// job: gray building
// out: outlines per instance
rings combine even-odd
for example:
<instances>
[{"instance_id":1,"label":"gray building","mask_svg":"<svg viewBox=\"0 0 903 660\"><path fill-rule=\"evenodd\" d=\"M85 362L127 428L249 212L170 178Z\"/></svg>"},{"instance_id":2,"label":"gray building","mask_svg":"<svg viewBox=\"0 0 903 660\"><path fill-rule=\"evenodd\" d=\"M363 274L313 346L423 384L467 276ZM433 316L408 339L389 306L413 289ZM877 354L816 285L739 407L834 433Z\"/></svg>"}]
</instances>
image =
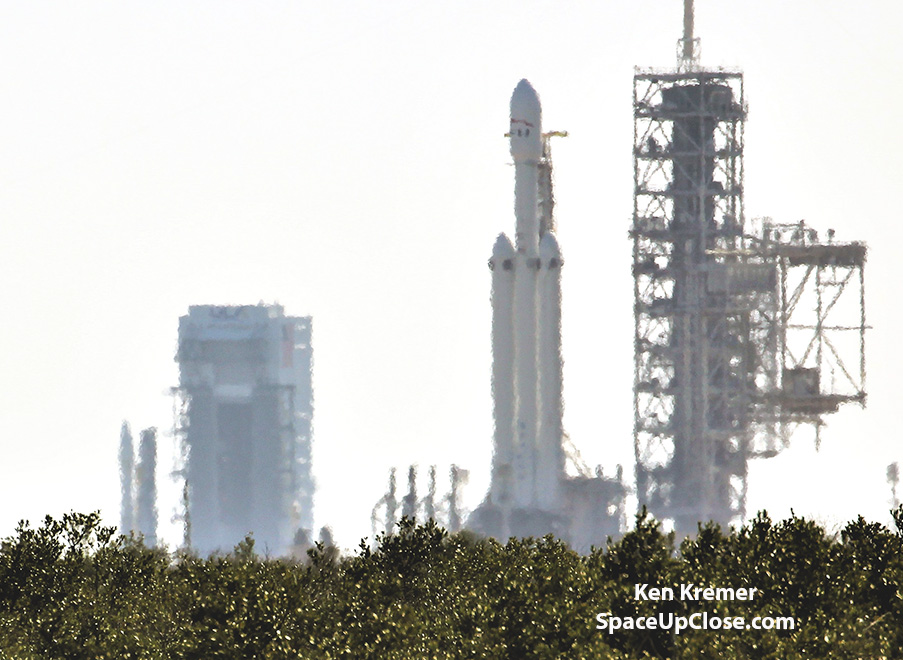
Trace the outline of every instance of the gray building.
<instances>
[{"instance_id":1,"label":"gray building","mask_svg":"<svg viewBox=\"0 0 903 660\"><path fill-rule=\"evenodd\" d=\"M302 529L309 535L313 525L313 479L311 471L311 442L313 403L312 380L311 317L285 317L282 306L261 304L240 306L191 305L189 314L180 318L178 355L180 378L176 393L178 417L176 427L182 450L186 544L201 553L230 550L249 533L253 533L258 551L273 555L284 554Z\"/></svg>"}]
</instances>

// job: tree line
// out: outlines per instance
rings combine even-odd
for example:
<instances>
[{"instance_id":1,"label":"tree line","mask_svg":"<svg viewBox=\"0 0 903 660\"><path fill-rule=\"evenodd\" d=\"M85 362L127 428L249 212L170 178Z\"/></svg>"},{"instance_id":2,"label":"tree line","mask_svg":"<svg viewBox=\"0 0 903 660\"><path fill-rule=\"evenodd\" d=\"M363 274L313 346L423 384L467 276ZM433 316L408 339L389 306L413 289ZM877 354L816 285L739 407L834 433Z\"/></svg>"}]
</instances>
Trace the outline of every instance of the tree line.
<instances>
[{"instance_id":1,"label":"tree line","mask_svg":"<svg viewBox=\"0 0 903 660\"><path fill-rule=\"evenodd\" d=\"M378 536L372 548L365 542L351 556L341 556L334 547L315 545L303 561L259 557L250 536L229 554L206 557L145 547L140 539L120 536L100 523L100 515L72 513L34 527L24 522L0 545L0 658L43 659L235 658L288 659L382 658L395 659L495 658L500 659L610 658L730 659L903 658L903 509L894 510L895 530L859 518L832 535L815 522L795 516L775 523L763 512L739 529L726 531L710 523L679 544L644 512L637 516L633 530L584 556L552 537L509 540L502 543L463 532L451 535L434 523L419 524L405 518L394 534ZM623 618L681 616L704 611L712 617L794 617L793 630L727 630L597 629L599 613ZM672 587L691 583L701 588L757 589L753 600L690 601L637 598L637 586Z\"/></svg>"}]
</instances>

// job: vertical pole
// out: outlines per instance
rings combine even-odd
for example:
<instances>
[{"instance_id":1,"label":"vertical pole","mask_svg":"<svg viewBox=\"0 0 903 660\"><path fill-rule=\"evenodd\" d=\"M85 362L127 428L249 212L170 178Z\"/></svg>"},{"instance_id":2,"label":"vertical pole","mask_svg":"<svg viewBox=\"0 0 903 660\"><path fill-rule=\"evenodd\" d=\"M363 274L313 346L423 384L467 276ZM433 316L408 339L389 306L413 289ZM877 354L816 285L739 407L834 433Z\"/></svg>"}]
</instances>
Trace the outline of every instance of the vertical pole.
<instances>
[{"instance_id":1,"label":"vertical pole","mask_svg":"<svg viewBox=\"0 0 903 660\"><path fill-rule=\"evenodd\" d=\"M866 315L865 309L864 272L865 261L859 264L860 286L860 388L860 392L864 394L866 389L865 343Z\"/></svg>"},{"instance_id":2,"label":"vertical pole","mask_svg":"<svg viewBox=\"0 0 903 660\"><path fill-rule=\"evenodd\" d=\"M128 422L122 421L119 454L121 490L121 503L120 534L129 535L134 529L134 508L135 510L133 485L134 467L134 457L133 440Z\"/></svg>"},{"instance_id":3,"label":"vertical pole","mask_svg":"<svg viewBox=\"0 0 903 660\"><path fill-rule=\"evenodd\" d=\"M682 58L688 62L693 60L694 21L694 5L693 0L684 0L683 37L683 45Z\"/></svg>"}]
</instances>

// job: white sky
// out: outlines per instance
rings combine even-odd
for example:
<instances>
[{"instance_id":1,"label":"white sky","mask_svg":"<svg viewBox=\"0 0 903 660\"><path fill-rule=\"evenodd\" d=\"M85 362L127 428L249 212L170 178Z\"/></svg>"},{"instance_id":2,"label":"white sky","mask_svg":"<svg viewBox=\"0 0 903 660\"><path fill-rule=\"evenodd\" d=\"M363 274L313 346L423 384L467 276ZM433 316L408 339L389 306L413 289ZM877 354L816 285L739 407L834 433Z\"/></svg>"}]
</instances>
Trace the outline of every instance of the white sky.
<instances>
[{"instance_id":1,"label":"white sky","mask_svg":"<svg viewBox=\"0 0 903 660\"><path fill-rule=\"evenodd\" d=\"M370 533L369 511L385 489L389 467L421 466L460 464L472 473L464 501L473 508L486 492L491 448L489 256L497 232L513 230L513 175L505 139L511 90L525 76L541 94L545 128L571 132L554 144L559 240L567 262L563 273L566 428L588 462L632 469L632 291L628 231L632 206L632 67L672 67L681 25L681 0L461 1L450 3L392 0L384 2L6 2L0 8L0 290L2 301L0 395L0 536L9 535L20 518L101 509L110 524L118 522L118 435L123 417L134 427L170 427L177 321L190 304L280 302L289 314L314 316L316 517L347 547ZM767 508L774 518L794 511L832 523L859 515L888 522L886 465L903 457L898 437L901 307L894 302L902 227L899 212L903 59L903 5L888 0L696 1L703 64L741 66L750 108L746 137L746 214L835 228L838 240L868 241L869 406L842 411L831 420L818 454L804 434L781 457L753 465L749 509ZM162 476L171 466L169 437L161 441L161 491L172 490ZM162 521L172 513L169 498L161 506Z\"/></svg>"}]
</instances>

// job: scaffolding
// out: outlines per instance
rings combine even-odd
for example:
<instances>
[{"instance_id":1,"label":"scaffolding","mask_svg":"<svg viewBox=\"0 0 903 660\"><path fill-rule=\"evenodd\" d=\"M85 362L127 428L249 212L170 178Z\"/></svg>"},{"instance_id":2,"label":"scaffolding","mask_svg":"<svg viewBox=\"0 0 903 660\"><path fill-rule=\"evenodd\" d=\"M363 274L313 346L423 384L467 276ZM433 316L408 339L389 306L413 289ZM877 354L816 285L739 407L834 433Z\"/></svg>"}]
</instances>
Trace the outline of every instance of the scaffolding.
<instances>
[{"instance_id":1,"label":"scaffolding","mask_svg":"<svg viewBox=\"0 0 903 660\"><path fill-rule=\"evenodd\" d=\"M450 533L461 532L463 519L466 515L461 506L461 492L469 477L468 471L452 463L448 473L448 493L437 502L437 469L435 465L430 466L427 492L425 496L419 498L417 482L417 465L410 465L408 469L408 491L399 499L397 492L396 468L390 468L387 492L376 502L371 512L371 537L375 545L378 533L383 533L388 536L394 533L401 517L421 522L434 521L441 525Z\"/></svg>"},{"instance_id":2,"label":"scaffolding","mask_svg":"<svg viewBox=\"0 0 903 660\"><path fill-rule=\"evenodd\" d=\"M802 222L790 225L745 221L743 202L743 154L746 111L742 72L726 70L699 70L695 57L682 59L677 71L637 71L634 77L634 210L632 223L635 330L634 400L634 442L638 500L660 518L670 520L679 534L693 534L699 521L713 520L725 525L746 516L748 462L752 458L773 456L786 446L794 428L802 423L821 427L824 417L846 402L865 403L865 344L864 243L836 243L830 230L826 242Z\"/></svg>"}]
</instances>

